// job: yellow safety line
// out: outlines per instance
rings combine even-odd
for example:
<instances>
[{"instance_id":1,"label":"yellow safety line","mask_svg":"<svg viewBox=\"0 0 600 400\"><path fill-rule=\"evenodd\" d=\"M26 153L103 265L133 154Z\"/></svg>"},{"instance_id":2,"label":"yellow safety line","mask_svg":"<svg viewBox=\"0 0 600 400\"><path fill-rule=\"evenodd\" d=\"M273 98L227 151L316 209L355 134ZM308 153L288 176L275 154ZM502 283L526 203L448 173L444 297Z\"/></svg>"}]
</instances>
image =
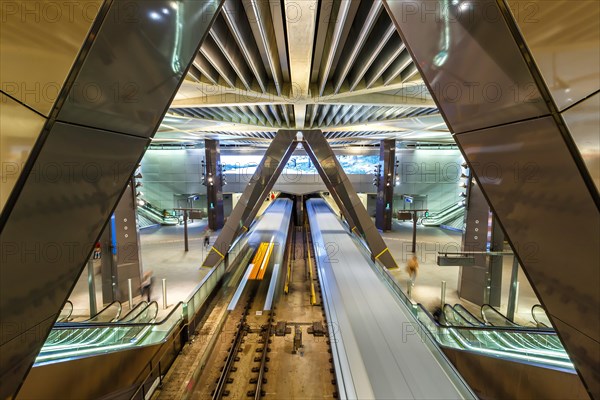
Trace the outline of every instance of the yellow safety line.
<instances>
[{"instance_id":1,"label":"yellow safety line","mask_svg":"<svg viewBox=\"0 0 600 400\"><path fill-rule=\"evenodd\" d=\"M375 258L376 259L378 259L381 255L387 251L389 251L389 249L387 246L385 249L378 254Z\"/></svg>"},{"instance_id":2,"label":"yellow safety line","mask_svg":"<svg viewBox=\"0 0 600 400\"><path fill-rule=\"evenodd\" d=\"M357 228L358 227L354 226L351 231L354 232L355 228L356 230Z\"/></svg>"},{"instance_id":3,"label":"yellow safety line","mask_svg":"<svg viewBox=\"0 0 600 400\"><path fill-rule=\"evenodd\" d=\"M291 251L292 245L290 244L288 248L288 257L287 274L284 287L284 293L288 295L289 289L289 285L291 273L291 268L292 256ZM290 242L291 244L291 239L288 239Z\"/></svg>"},{"instance_id":4,"label":"yellow safety line","mask_svg":"<svg viewBox=\"0 0 600 400\"><path fill-rule=\"evenodd\" d=\"M260 267L258 272L257 277L258 280L262 280L266 271L267 266L274 248L274 244L270 243L269 245L268 243L268 249L266 254Z\"/></svg>"},{"instance_id":5,"label":"yellow safety line","mask_svg":"<svg viewBox=\"0 0 600 400\"><path fill-rule=\"evenodd\" d=\"M288 294L289 290L289 283L291 271L291 265L290 267L291 261L288 260L287 274L285 283L284 288L284 293L287 294Z\"/></svg>"},{"instance_id":6,"label":"yellow safety line","mask_svg":"<svg viewBox=\"0 0 600 400\"><path fill-rule=\"evenodd\" d=\"M225 256L220 252L219 252L214 246L210 249L216 252L220 257L224 259Z\"/></svg>"},{"instance_id":7,"label":"yellow safety line","mask_svg":"<svg viewBox=\"0 0 600 400\"><path fill-rule=\"evenodd\" d=\"M308 247L307 248L308 260L309 268L309 272L311 291L311 305L317 304L316 303L316 296L314 286L314 282L312 268L311 255L310 251L310 247L308 243L308 231L306 235L307 239L306 243Z\"/></svg>"},{"instance_id":8,"label":"yellow safety line","mask_svg":"<svg viewBox=\"0 0 600 400\"><path fill-rule=\"evenodd\" d=\"M249 280L253 280L257 278L258 272L264 258L265 252L266 247L268 246L268 242L264 242L259 245L259 246L253 259L252 263L254 266L248 278Z\"/></svg>"},{"instance_id":9,"label":"yellow safety line","mask_svg":"<svg viewBox=\"0 0 600 400\"><path fill-rule=\"evenodd\" d=\"M246 231L248 231L248 228L246 226L242 226L242 228Z\"/></svg>"}]
</instances>

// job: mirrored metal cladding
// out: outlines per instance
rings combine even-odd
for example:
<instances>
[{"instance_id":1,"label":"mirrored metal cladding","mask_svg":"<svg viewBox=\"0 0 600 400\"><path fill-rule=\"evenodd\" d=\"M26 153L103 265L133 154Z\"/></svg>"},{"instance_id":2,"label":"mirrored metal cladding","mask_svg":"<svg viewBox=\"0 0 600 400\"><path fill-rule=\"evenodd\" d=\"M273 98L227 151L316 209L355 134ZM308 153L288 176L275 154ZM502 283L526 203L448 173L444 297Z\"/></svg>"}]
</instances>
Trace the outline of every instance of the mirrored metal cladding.
<instances>
[{"instance_id":1,"label":"mirrored metal cladding","mask_svg":"<svg viewBox=\"0 0 600 400\"><path fill-rule=\"evenodd\" d=\"M10 380L11 371L22 364L27 368L33 363L35 354L42 344L51 324L39 326L49 319L55 319L87 259L90 251L136 165L138 158L132 158L132 154L141 154L147 144L147 139L132 137L56 122L37 159L5 226L0 235L2 255L0 310L3 325L13 328L3 329L0 351L0 376L4 398L21 383Z\"/></svg>"},{"instance_id":2,"label":"mirrored metal cladding","mask_svg":"<svg viewBox=\"0 0 600 400\"><path fill-rule=\"evenodd\" d=\"M423 77L429 85L430 91L437 100L453 132L457 133L489 127L545 115L549 112L517 45L513 38L496 2L492 0L451 2L447 1L408 1L390 0L386 3L406 44L419 66Z\"/></svg>"},{"instance_id":3,"label":"mirrored metal cladding","mask_svg":"<svg viewBox=\"0 0 600 400\"><path fill-rule=\"evenodd\" d=\"M26 175L21 176L16 184L19 189L9 207L3 208L1 232L2 256L0 310L3 325L0 352L0 398L15 396L51 326L45 322L54 321L81 271L98 236L132 173L164 114L212 21L219 10L221 1L203 1L185 0L176 2L160 1L112 1L99 30L91 36L81 54L86 59L76 64L67 80L72 83L69 98L55 104L46 127L48 133L32 155L35 159Z\"/></svg>"},{"instance_id":4,"label":"mirrored metal cladding","mask_svg":"<svg viewBox=\"0 0 600 400\"><path fill-rule=\"evenodd\" d=\"M71 89L67 100L58 117L62 121L140 136L149 137L154 133L184 76L189 60L193 58L200 42L221 4L220 0L199 1L195 0L171 1L152 0L148 1L120 1L113 3Z\"/></svg>"},{"instance_id":5,"label":"mirrored metal cladding","mask_svg":"<svg viewBox=\"0 0 600 400\"><path fill-rule=\"evenodd\" d=\"M555 326L570 355L587 351L588 357L574 357L573 361L591 392L598 389L597 369L600 335L600 321L594 317L600 307L600 299L597 283L600 279L600 250L597 245L600 241L600 216L593 199L580 176L576 165L551 117L503 126L456 136L486 195L520 259L523 268L553 321L560 321L570 327L570 335L563 335L560 326ZM589 347L581 348L587 343Z\"/></svg>"},{"instance_id":6,"label":"mirrored metal cladding","mask_svg":"<svg viewBox=\"0 0 600 400\"><path fill-rule=\"evenodd\" d=\"M518 26L531 53L559 110L563 110L600 89L600 2L593 0L546 1L542 0L527 1L509 0L507 2L513 18Z\"/></svg>"},{"instance_id":7,"label":"mirrored metal cladding","mask_svg":"<svg viewBox=\"0 0 600 400\"><path fill-rule=\"evenodd\" d=\"M60 92L103 2L102 0L64 1L20 0L2 1L2 8L0 28L0 46L2 53L2 63L0 63L1 90L12 97L26 104L43 115L48 116Z\"/></svg>"},{"instance_id":8,"label":"mirrored metal cladding","mask_svg":"<svg viewBox=\"0 0 600 400\"><path fill-rule=\"evenodd\" d=\"M44 118L4 94L0 93L0 161L1 165L0 174L0 212L1 212L15 184L21 173L33 146L41 131L45 122Z\"/></svg>"},{"instance_id":9,"label":"mirrored metal cladding","mask_svg":"<svg viewBox=\"0 0 600 400\"><path fill-rule=\"evenodd\" d=\"M600 108L600 94L597 94L565 111L562 115L568 127L572 137L580 153L595 184L597 190L600 190L600 116L599 112Z\"/></svg>"}]
</instances>

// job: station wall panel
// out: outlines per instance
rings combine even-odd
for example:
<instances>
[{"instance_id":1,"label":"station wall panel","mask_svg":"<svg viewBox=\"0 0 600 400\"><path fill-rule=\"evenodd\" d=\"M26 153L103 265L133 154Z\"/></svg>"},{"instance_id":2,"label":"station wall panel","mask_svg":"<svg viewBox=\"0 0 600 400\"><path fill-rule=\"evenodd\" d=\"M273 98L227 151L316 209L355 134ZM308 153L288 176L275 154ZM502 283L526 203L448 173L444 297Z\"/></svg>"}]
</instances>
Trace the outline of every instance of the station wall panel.
<instances>
[{"instance_id":1,"label":"station wall panel","mask_svg":"<svg viewBox=\"0 0 600 400\"><path fill-rule=\"evenodd\" d=\"M0 206L1 212L17 180L21 174L24 165L27 160L36 141L43 128L46 119L14 100L0 92Z\"/></svg>"},{"instance_id":2,"label":"station wall panel","mask_svg":"<svg viewBox=\"0 0 600 400\"><path fill-rule=\"evenodd\" d=\"M10 391L15 383L7 380L15 364L31 365L36 353L43 344L51 325L41 327L46 321L55 319L80 274L94 244L137 163L137 158L148 144L147 139L121 135L103 131L60 123L55 123L25 183L20 195L0 235L2 250L2 265L0 280L0 312L3 324L12 328L3 330L0 345L0 378L3 390ZM2 392L3 398L11 394Z\"/></svg>"},{"instance_id":3,"label":"station wall panel","mask_svg":"<svg viewBox=\"0 0 600 400\"><path fill-rule=\"evenodd\" d=\"M49 115L95 19L103 3L103 0L54 1L31 0L2 1L2 9L0 29L0 45L2 60L0 66L1 90L45 116Z\"/></svg>"},{"instance_id":4,"label":"station wall panel","mask_svg":"<svg viewBox=\"0 0 600 400\"><path fill-rule=\"evenodd\" d=\"M563 110L600 89L600 2L593 0L556 0L552 1L542 0L527 1L507 0L512 16L519 28L532 55L559 110Z\"/></svg>"},{"instance_id":5,"label":"station wall panel","mask_svg":"<svg viewBox=\"0 0 600 400\"><path fill-rule=\"evenodd\" d=\"M145 137L149 137L154 134L181 80L188 63L192 59L220 4L221 0L185 0L179 1L148 0L144 1L114 1L96 38L75 80L65 104L59 114L58 119L66 122Z\"/></svg>"}]
</instances>

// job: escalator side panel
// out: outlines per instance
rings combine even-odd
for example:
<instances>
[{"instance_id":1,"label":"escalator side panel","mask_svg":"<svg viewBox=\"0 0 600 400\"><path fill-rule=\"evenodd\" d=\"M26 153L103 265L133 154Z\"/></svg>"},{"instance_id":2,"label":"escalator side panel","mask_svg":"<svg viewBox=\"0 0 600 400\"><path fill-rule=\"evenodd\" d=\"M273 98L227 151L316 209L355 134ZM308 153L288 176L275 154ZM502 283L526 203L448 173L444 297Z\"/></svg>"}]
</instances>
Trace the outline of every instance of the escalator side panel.
<instances>
[{"instance_id":1,"label":"escalator side panel","mask_svg":"<svg viewBox=\"0 0 600 400\"><path fill-rule=\"evenodd\" d=\"M550 399L589 399L588 394L577 374L546 368L542 368L524 363L517 363L494 357L489 357L459 350L442 347L444 352L470 386L481 399L537 398Z\"/></svg>"},{"instance_id":2,"label":"escalator side panel","mask_svg":"<svg viewBox=\"0 0 600 400\"><path fill-rule=\"evenodd\" d=\"M56 399L111 398L111 393L118 392L129 392L129 396L122 397L129 398L137 388L139 384L137 380L148 372L148 365L157 365L163 349L169 348L166 359L161 360L161 365L165 370L174 359L183 345L180 334L171 335L165 343L141 347L63 362L52 363L33 367L23 385L16 399ZM52 386L47 384L53 382Z\"/></svg>"}]
</instances>

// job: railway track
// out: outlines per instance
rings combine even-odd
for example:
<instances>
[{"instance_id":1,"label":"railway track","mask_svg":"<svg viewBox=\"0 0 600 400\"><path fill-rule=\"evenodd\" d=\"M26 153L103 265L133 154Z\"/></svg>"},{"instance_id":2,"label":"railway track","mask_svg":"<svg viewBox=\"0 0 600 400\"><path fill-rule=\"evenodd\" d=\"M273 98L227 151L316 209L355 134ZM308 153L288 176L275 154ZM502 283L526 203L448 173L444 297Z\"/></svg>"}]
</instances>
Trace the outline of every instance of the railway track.
<instances>
[{"instance_id":1,"label":"railway track","mask_svg":"<svg viewBox=\"0 0 600 400\"><path fill-rule=\"evenodd\" d=\"M203 365L191 398L196 399L231 399L332 398L336 398L338 394L325 316L320 299L317 270L309 258L313 256L309 249L310 237L306 226L290 228L291 240L287 256L293 259L288 270L289 276L280 278L282 288L288 285L288 293L279 297L272 311L263 311L270 280L248 280L235 308L227 314L209 356ZM299 334L300 348L295 344Z\"/></svg>"},{"instance_id":2,"label":"railway track","mask_svg":"<svg viewBox=\"0 0 600 400\"><path fill-rule=\"evenodd\" d=\"M212 400L216 400L224 398L249 398L260 399L264 392L261 387L266 382L267 364L269 360L268 353L273 321L271 312L264 313L260 312L251 313L254 303L260 304L264 299L259 292L259 282L250 282L236 308L229 317L233 321L237 321L231 342L231 346L227 349L227 354L222 363L219 376L211 393Z\"/></svg>"}]
</instances>

